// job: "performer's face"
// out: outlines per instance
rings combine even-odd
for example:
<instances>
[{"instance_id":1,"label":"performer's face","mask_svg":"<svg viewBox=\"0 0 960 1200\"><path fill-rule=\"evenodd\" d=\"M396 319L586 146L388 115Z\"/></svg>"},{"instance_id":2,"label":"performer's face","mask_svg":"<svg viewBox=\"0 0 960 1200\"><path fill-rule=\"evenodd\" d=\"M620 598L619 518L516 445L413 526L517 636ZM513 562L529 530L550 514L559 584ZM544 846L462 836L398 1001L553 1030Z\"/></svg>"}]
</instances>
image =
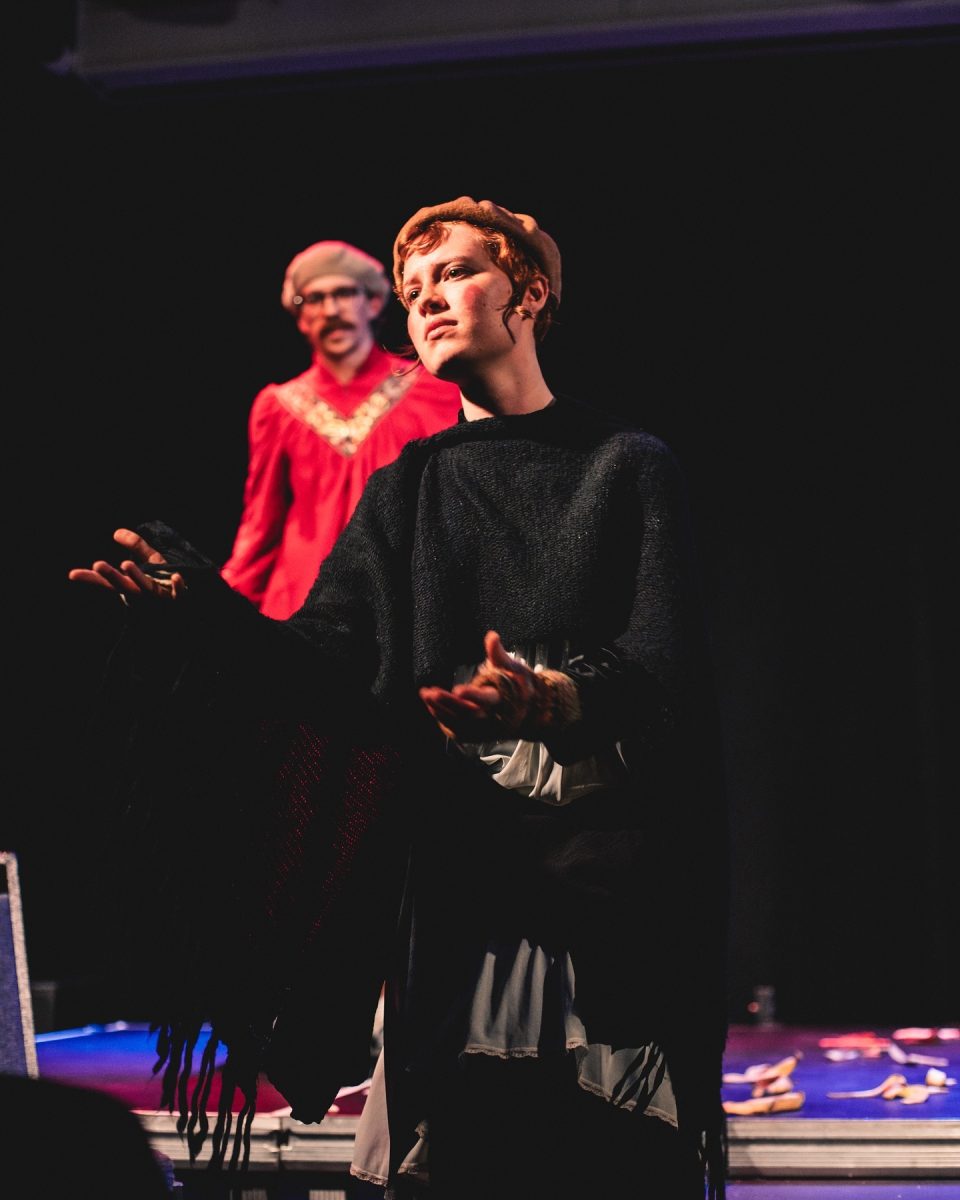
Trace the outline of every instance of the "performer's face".
<instances>
[{"instance_id":1,"label":"performer's face","mask_svg":"<svg viewBox=\"0 0 960 1200\"><path fill-rule=\"evenodd\" d=\"M370 297L354 279L348 276L324 275L313 279L301 289L302 302L299 306L297 317L298 328L320 355L331 360L342 359L362 348L368 348L373 339L372 322L382 309L383 301L378 297Z\"/></svg>"},{"instance_id":2,"label":"performer's face","mask_svg":"<svg viewBox=\"0 0 960 1200\"><path fill-rule=\"evenodd\" d=\"M516 344L503 321L503 313L512 296L512 284L507 274L492 262L479 233L467 224L456 222L448 224L449 236L431 250L410 254L404 264L403 295L408 311L408 331L413 345L427 371L441 378L460 383L482 374L516 349ZM508 324L518 323L520 318L512 314Z\"/></svg>"}]
</instances>

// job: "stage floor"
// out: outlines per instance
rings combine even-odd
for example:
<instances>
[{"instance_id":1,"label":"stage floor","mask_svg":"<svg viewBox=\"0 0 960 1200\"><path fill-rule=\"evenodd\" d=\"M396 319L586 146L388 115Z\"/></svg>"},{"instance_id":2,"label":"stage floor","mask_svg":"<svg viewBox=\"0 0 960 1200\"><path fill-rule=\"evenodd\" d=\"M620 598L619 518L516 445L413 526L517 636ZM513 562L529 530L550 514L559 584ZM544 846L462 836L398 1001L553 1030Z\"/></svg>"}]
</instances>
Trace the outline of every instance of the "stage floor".
<instances>
[{"instance_id":1,"label":"stage floor","mask_svg":"<svg viewBox=\"0 0 960 1200\"><path fill-rule=\"evenodd\" d=\"M960 1078L960 1043L945 1030L925 1031L932 1036L892 1039L893 1031L739 1026L731 1030L725 1058L724 1102L741 1103L751 1098L752 1082L736 1082L736 1076L780 1073L782 1093L793 1110L750 1115L733 1113L729 1117L731 1200L935 1200L960 1199L960 1084L947 1082L941 1091L924 1091L930 1080ZM152 1037L144 1026L121 1023L38 1035L36 1041L40 1076L110 1093L138 1114L155 1147L172 1159L178 1176L196 1191L197 1167L192 1168L173 1115L158 1109L160 1083L152 1071L156 1059ZM338 1197L367 1195L346 1180L355 1130L369 1081L359 1081L339 1094L335 1107L320 1124L304 1125L291 1120L284 1099L265 1081L261 1087L251 1149L251 1174L243 1198L273 1194L268 1182L280 1176L299 1180L304 1200L334 1200ZM894 1075L905 1081L894 1099L880 1095L837 1098L836 1093L876 1091Z\"/></svg>"}]
</instances>

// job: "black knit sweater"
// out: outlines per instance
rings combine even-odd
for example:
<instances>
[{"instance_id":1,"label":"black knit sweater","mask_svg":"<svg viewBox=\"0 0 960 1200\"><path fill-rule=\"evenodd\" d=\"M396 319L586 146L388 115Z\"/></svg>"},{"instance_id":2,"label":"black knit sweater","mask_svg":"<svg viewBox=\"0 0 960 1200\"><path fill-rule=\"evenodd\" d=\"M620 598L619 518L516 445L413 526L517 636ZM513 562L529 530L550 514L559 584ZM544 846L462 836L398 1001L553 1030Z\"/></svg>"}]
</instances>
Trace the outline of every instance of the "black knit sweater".
<instances>
[{"instance_id":1,"label":"black knit sweater","mask_svg":"<svg viewBox=\"0 0 960 1200\"><path fill-rule=\"evenodd\" d=\"M656 1040L667 1052L683 1132L708 1147L712 1191L722 1188L721 1059L725 1035L726 836L717 721L683 482L673 455L659 439L574 401L564 399L534 414L467 422L407 446L396 462L376 472L302 608L284 623L263 618L221 581L216 568L159 522L140 529L188 578L186 600L135 614L130 635L143 720L189 779L184 806L202 805L205 827L232 830L223 855L202 862L208 888L240 909L242 932L209 953L217 936L193 932L182 952L183 928L166 908L167 950L184 960L156 1004L171 1101L200 1020L209 1020L230 1050L237 1082L252 1094L254 1071L265 1068L302 1120L319 1120L366 1050L380 979L389 979L388 1047L408 1083L390 1102L413 1113L426 1098L445 1014L465 975L469 948L488 933L519 934L570 949L576 969L578 1009L593 1039L630 1047ZM441 737L417 698L418 685L451 683L456 666L480 660L486 630L497 629L506 644L569 645L584 716L548 745L557 761L570 763L618 740L628 768L628 783L557 809L507 795ZM162 798L141 775L132 811L154 814ZM156 815L141 821L141 843L161 844ZM205 1132L196 1110L190 1125L198 1148Z\"/></svg>"}]
</instances>

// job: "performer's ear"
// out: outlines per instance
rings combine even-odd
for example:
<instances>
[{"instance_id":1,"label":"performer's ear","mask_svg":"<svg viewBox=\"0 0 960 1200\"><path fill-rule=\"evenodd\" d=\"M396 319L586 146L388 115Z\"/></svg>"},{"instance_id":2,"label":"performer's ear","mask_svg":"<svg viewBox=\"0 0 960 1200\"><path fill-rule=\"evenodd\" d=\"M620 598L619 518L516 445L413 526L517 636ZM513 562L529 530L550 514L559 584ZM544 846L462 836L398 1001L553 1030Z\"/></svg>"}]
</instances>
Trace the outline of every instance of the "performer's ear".
<instances>
[{"instance_id":1,"label":"performer's ear","mask_svg":"<svg viewBox=\"0 0 960 1200\"><path fill-rule=\"evenodd\" d=\"M527 286L524 293L524 307L531 311L531 315L538 314L545 304L550 293L549 283L543 276L537 275Z\"/></svg>"}]
</instances>

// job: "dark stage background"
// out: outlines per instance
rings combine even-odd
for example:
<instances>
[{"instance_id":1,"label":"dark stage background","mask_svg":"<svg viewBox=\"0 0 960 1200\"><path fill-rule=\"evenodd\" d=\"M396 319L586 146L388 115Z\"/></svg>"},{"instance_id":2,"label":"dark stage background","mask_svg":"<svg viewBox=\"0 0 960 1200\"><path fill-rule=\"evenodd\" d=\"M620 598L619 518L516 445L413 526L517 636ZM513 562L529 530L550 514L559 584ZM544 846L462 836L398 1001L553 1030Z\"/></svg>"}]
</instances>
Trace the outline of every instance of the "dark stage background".
<instances>
[{"instance_id":1,"label":"dark stage background","mask_svg":"<svg viewBox=\"0 0 960 1200\"><path fill-rule=\"evenodd\" d=\"M0 847L18 852L31 977L55 984L54 1026L139 1016L116 1011L101 970L113 953L93 900L116 781L91 777L85 723L119 616L113 604L66 581L67 569L109 554L113 528L159 515L217 558L226 556L241 506L248 406L258 388L304 369L305 347L277 298L286 261L313 239L343 237L388 260L395 229L415 208L466 193L535 214L564 252L564 306L543 353L554 388L625 414L672 444L686 468L694 508L724 721L735 868L730 1013L742 1021L756 985L773 985L782 1021L832 1025L956 1023L958 1003L949 975L956 932L956 641L954 420L957 391L956 139L958 59L955 30L559 56L108 93L40 69L58 48L35 36L13 76L15 127L6 148L14 214L7 217L8 384L7 779ZM396 306L385 339L404 339Z\"/></svg>"}]
</instances>

